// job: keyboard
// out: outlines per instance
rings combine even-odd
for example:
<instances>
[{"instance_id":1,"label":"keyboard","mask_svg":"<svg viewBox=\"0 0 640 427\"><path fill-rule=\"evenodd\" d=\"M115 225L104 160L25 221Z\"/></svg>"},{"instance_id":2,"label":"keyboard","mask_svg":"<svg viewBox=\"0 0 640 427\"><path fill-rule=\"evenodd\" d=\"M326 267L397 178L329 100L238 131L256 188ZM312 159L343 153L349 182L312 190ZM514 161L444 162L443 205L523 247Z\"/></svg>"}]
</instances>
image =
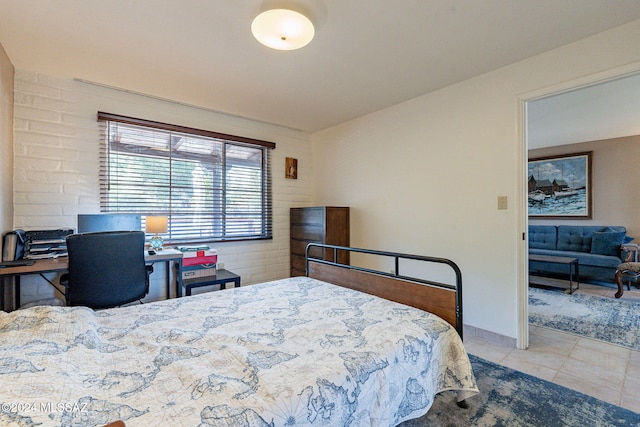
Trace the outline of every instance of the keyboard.
<instances>
[{"instance_id":1,"label":"keyboard","mask_svg":"<svg viewBox=\"0 0 640 427\"><path fill-rule=\"evenodd\" d=\"M19 259L21 260L7 261L0 262L0 268L7 267L25 266L29 266L34 264L34 260L23 259Z\"/></svg>"}]
</instances>

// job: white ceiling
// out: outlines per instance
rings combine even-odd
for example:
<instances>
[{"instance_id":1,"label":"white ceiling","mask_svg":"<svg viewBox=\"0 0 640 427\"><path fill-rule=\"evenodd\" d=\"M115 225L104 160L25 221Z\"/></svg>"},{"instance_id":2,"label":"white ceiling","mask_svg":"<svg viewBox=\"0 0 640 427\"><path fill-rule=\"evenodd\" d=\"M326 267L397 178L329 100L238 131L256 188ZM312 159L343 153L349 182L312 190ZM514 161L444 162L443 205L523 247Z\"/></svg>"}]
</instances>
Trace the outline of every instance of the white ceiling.
<instances>
[{"instance_id":1,"label":"white ceiling","mask_svg":"<svg viewBox=\"0 0 640 427\"><path fill-rule=\"evenodd\" d=\"M530 149L592 141L635 135L640 135L640 74L624 77L536 100L528 103L527 111L528 125L528 145Z\"/></svg>"},{"instance_id":2,"label":"white ceiling","mask_svg":"<svg viewBox=\"0 0 640 427\"><path fill-rule=\"evenodd\" d=\"M262 121L312 132L358 117L640 18L640 0L290 0L0 0L0 41L16 69L41 72L51 76L75 78L177 101ZM250 30L251 21L262 8L292 2L307 10L316 25L316 38L304 49L285 52L270 50L253 39Z\"/></svg>"}]
</instances>

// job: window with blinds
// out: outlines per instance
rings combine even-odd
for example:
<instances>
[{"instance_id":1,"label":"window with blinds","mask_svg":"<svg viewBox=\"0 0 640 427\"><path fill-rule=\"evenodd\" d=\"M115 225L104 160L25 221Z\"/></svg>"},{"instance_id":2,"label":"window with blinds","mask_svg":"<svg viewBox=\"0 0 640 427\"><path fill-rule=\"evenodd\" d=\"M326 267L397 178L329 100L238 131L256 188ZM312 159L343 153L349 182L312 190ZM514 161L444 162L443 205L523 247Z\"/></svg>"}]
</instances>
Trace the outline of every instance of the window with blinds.
<instances>
[{"instance_id":1,"label":"window with blinds","mask_svg":"<svg viewBox=\"0 0 640 427\"><path fill-rule=\"evenodd\" d=\"M258 239L272 238L272 216L270 166L269 155L275 143L99 112L98 119L102 125L101 194L100 204L103 212L141 214L143 219L148 215L166 215L168 219L168 232L160 237L174 243L185 242Z\"/></svg>"}]
</instances>

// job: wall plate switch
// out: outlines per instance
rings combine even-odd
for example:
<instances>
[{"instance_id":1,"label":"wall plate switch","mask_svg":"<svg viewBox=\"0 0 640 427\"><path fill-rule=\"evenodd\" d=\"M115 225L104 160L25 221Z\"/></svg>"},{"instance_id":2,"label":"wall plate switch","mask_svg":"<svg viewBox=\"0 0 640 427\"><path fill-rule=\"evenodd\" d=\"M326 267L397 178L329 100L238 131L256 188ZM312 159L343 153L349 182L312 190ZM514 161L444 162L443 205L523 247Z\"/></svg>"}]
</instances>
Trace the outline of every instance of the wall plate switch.
<instances>
[{"instance_id":1,"label":"wall plate switch","mask_svg":"<svg viewBox=\"0 0 640 427\"><path fill-rule=\"evenodd\" d=\"M498 196L498 210L506 210L507 208L507 196Z\"/></svg>"}]
</instances>

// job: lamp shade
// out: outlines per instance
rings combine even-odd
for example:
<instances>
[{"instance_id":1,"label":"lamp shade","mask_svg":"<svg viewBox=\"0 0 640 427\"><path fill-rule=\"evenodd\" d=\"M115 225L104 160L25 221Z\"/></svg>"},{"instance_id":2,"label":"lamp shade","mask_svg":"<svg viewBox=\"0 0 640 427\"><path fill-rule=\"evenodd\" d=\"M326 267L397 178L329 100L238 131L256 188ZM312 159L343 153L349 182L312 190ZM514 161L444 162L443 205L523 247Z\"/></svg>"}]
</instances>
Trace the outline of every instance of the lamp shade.
<instances>
[{"instance_id":1,"label":"lamp shade","mask_svg":"<svg viewBox=\"0 0 640 427\"><path fill-rule=\"evenodd\" d=\"M168 216L146 216L146 233L167 233Z\"/></svg>"},{"instance_id":2,"label":"lamp shade","mask_svg":"<svg viewBox=\"0 0 640 427\"><path fill-rule=\"evenodd\" d=\"M252 22L251 29L254 36L260 43L271 48L279 50L294 50L305 46L313 39L315 32L313 24L307 17L300 13L289 9L272 9L261 13Z\"/></svg>"}]
</instances>

